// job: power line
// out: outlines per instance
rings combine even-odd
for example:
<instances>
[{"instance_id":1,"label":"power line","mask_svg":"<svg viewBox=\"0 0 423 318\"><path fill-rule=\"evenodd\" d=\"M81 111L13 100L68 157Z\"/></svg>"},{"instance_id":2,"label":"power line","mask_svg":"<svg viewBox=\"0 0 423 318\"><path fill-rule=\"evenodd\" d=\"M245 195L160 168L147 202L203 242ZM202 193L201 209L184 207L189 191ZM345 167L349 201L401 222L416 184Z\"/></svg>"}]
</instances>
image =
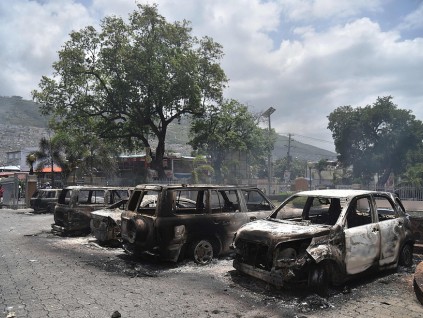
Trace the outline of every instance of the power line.
<instances>
[{"instance_id":1,"label":"power line","mask_svg":"<svg viewBox=\"0 0 423 318\"><path fill-rule=\"evenodd\" d=\"M297 136L301 137L322 142L333 144L333 141L330 141L317 138L308 136L306 136L294 133L282 133L280 134L287 135Z\"/></svg>"}]
</instances>

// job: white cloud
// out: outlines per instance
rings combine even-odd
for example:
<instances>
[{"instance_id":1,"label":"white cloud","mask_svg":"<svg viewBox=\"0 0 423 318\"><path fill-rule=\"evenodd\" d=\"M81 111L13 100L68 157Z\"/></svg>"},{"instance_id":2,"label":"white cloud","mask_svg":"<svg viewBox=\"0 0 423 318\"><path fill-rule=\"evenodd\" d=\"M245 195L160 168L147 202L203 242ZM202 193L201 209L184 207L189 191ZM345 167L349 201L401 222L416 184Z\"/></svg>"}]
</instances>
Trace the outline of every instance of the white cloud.
<instances>
[{"instance_id":1,"label":"white cloud","mask_svg":"<svg viewBox=\"0 0 423 318\"><path fill-rule=\"evenodd\" d=\"M293 21L309 21L319 19L336 19L353 17L363 12L381 11L381 0L357 0L353 1L347 0L336 0L338 1L330 0L279 0L280 4L283 8L286 17Z\"/></svg>"},{"instance_id":2,"label":"white cloud","mask_svg":"<svg viewBox=\"0 0 423 318\"><path fill-rule=\"evenodd\" d=\"M392 95L400 108L411 109L418 119L423 119L422 73L423 69L423 37L417 32L404 38L402 30L422 30L423 5L404 6L400 14L390 6L391 0L270 0L266 1L254 0L158 0L158 11L170 21L186 19L192 22L193 33L198 36L208 35L223 45L225 54L222 65L230 80L226 95L249 105L252 110L257 112L272 106L278 110L272 115L272 126L282 133L290 133L330 140L330 133L327 129L327 115L337 107L345 105L362 106L375 102L378 96ZM3 44L0 54L0 95L20 95L28 98L31 90L36 88L41 76L51 74L51 65L57 58L56 53L67 39L70 31L89 25L97 25L104 16L112 14L127 18L129 13L136 9L136 0L93 0L91 6L87 7L84 0L41 1L11 0L0 4L0 39ZM137 2L153 4L153 0ZM395 3L395 9L402 4Z\"/></svg>"},{"instance_id":3,"label":"white cloud","mask_svg":"<svg viewBox=\"0 0 423 318\"><path fill-rule=\"evenodd\" d=\"M421 3L417 9L409 14L405 17L403 22L399 25L399 29L404 30L410 30L419 29L423 28L423 3Z\"/></svg>"},{"instance_id":4,"label":"white cloud","mask_svg":"<svg viewBox=\"0 0 423 318\"><path fill-rule=\"evenodd\" d=\"M73 29L78 29L93 22L89 17L84 6L68 1L39 2L33 1L16 0L1 2L0 7L0 38L2 45L0 52L1 69L0 74L0 87L2 87L1 95L19 95L29 99L31 90L35 88L42 75L50 75L52 62L57 59L57 52L67 39L69 32Z\"/></svg>"}]
</instances>

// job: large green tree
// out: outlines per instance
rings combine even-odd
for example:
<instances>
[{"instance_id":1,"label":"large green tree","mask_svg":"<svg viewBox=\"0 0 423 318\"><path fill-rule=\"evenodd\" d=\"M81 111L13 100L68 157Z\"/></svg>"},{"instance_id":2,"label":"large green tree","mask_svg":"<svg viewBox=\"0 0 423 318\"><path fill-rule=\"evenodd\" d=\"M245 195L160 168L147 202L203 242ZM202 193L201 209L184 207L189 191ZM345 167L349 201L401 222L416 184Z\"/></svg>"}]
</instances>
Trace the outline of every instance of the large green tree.
<instances>
[{"instance_id":1,"label":"large green tree","mask_svg":"<svg viewBox=\"0 0 423 318\"><path fill-rule=\"evenodd\" d=\"M423 134L423 126L421 121L416 119L410 110L399 109L393 102L391 96L378 97L374 104L355 108L348 106L337 107L328 117L329 121L328 127L332 132L339 161L346 167L353 165L353 178L358 178L365 182L369 182L374 174L379 174L379 185L385 184L391 173L399 175L405 171L410 162L406 161L416 149L421 149Z\"/></svg>"},{"instance_id":2,"label":"large green tree","mask_svg":"<svg viewBox=\"0 0 423 318\"><path fill-rule=\"evenodd\" d=\"M227 79L219 64L223 55L221 46L208 37L199 39L191 35L190 22L184 21L169 23L158 12L156 6L142 5L138 4L138 9L130 14L128 22L119 17L114 16L106 17L102 22L100 32L91 26L71 33L70 38L59 52L59 60L53 64L54 74L51 78L44 76L39 83L40 90L33 91L33 98L40 103L43 114L52 115L58 129L69 127L83 128L89 122L89 131L93 130L99 138L122 139L129 145L133 143L150 148L152 140L157 147L153 159L152 166L158 170L159 176L164 177L164 172L162 164L165 151L165 141L168 125L186 114L200 115L205 112L208 106L221 100L223 89Z\"/></svg>"},{"instance_id":3,"label":"large green tree","mask_svg":"<svg viewBox=\"0 0 423 318\"><path fill-rule=\"evenodd\" d=\"M260 128L254 115L248 111L248 107L235 100L225 100L219 107L211 108L200 117L194 119L190 131L190 144L201 153L210 156L212 166L214 170L216 180L218 183L223 181L224 173L230 171L227 166L236 164L228 161L228 153L235 151L240 151L244 153L248 156L250 165L254 165L260 158L267 156L269 145L273 145L275 139L273 133L269 139L268 131Z\"/></svg>"},{"instance_id":4,"label":"large green tree","mask_svg":"<svg viewBox=\"0 0 423 318\"><path fill-rule=\"evenodd\" d=\"M296 158L292 160L288 160L287 156L282 158L275 159L274 168L274 176L277 177L281 180L285 180L285 173L288 172L290 173L289 180L293 180L298 177L305 176L307 167L307 162L304 160L300 160Z\"/></svg>"}]
</instances>

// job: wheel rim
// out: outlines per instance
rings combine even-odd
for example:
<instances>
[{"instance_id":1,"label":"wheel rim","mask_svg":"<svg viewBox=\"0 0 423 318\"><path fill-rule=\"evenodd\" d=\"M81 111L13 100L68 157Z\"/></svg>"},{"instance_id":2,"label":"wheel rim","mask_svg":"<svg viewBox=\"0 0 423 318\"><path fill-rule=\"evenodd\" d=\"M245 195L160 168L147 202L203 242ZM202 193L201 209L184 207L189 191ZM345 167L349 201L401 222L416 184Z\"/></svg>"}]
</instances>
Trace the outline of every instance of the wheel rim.
<instances>
[{"instance_id":1,"label":"wheel rim","mask_svg":"<svg viewBox=\"0 0 423 318\"><path fill-rule=\"evenodd\" d=\"M205 240L201 240L195 245L194 250L194 261L199 264L206 264L210 263L213 257L213 247L211 243Z\"/></svg>"}]
</instances>

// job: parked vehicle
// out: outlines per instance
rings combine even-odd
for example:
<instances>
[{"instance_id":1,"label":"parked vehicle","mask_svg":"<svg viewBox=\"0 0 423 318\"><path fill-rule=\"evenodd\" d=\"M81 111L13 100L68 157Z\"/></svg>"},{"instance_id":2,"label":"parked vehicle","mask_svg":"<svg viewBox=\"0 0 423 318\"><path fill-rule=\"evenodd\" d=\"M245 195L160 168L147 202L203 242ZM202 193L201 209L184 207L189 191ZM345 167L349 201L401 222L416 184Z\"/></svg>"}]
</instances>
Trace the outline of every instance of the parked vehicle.
<instances>
[{"instance_id":1,"label":"parked vehicle","mask_svg":"<svg viewBox=\"0 0 423 318\"><path fill-rule=\"evenodd\" d=\"M30 206L34 211L34 213L54 213L54 209L56 204L57 204L58 198L62 189L37 189L34 193L30 199Z\"/></svg>"},{"instance_id":2,"label":"parked vehicle","mask_svg":"<svg viewBox=\"0 0 423 318\"><path fill-rule=\"evenodd\" d=\"M267 217L274 208L273 204L259 189L252 187L246 187L207 185L139 185L135 189L129 201L127 210L122 213L121 233L124 249L131 254L153 253L158 255L163 259L173 261L184 258L186 254L194 258L194 261L200 264L207 264L216 256L229 253L233 235L240 226L250 221Z\"/></svg>"},{"instance_id":3,"label":"parked vehicle","mask_svg":"<svg viewBox=\"0 0 423 318\"><path fill-rule=\"evenodd\" d=\"M128 199L124 199L104 209L102 209L91 212L91 220L90 224L91 230L92 235L95 236L99 244L103 245L108 244L115 245L120 244L121 238L121 214L126 208Z\"/></svg>"},{"instance_id":4,"label":"parked vehicle","mask_svg":"<svg viewBox=\"0 0 423 318\"><path fill-rule=\"evenodd\" d=\"M317 190L296 193L284 201L268 218L246 224L237 231L233 245L236 254L233 265L237 270L277 286L295 283L306 283L312 290L325 295L330 284L341 284L358 274L374 269L378 270L394 268L400 265L411 266L414 241L409 218L399 198L394 194L386 192L351 190Z\"/></svg>"},{"instance_id":5,"label":"parked vehicle","mask_svg":"<svg viewBox=\"0 0 423 318\"><path fill-rule=\"evenodd\" d=\"M119 187L107 187L85 186L70 186L64 188L61 192L54 213L54 224L52 224L52 231L57 234L66 234L89 233L90 231L91 211L98 210L104 208L129 197L130 192L129 188Z\"/></svg>"}]
</instances>

